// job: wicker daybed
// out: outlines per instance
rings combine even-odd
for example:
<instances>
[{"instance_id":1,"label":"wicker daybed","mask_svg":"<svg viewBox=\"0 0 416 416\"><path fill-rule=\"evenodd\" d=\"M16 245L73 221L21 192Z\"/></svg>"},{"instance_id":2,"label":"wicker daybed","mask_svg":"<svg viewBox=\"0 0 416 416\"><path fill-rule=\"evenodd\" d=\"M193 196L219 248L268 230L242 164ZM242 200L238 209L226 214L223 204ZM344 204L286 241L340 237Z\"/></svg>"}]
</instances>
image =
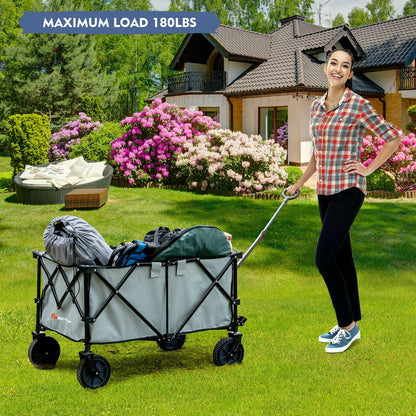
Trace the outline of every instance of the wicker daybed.
<instances>
[{"instance_id":1,"label":"wicker daybed","mask_svg":"<svg viewBox=\"0 0 416 416\"><path fill-rule=\"evenodd\" d=\"M106 164L101 178L90 182L73 185L64 186L58 189L54 187L48 187L36 186L25 184L23 180L20 177L23 172L21 172L14 177L14 182L15 190L17 194L18 202L26 204L38 205L55 204L65 204L65 196L67 193L76 189L85 189L104 188L108 189L110 185L113 173L113 169L110 165ZM46 166L49 164L39 165L40 166Z\"/></svg>"}]
</instances>

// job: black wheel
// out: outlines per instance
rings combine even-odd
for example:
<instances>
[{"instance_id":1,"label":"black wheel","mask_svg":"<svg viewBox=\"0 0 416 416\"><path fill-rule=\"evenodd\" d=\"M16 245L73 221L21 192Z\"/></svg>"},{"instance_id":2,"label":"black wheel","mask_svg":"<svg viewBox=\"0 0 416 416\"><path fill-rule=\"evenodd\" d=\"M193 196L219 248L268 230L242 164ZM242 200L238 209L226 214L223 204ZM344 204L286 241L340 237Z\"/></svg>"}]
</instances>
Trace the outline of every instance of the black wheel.
<instances>
[{"instance_id":1,"label":"black wheel","mask_svg":"<svg viewBox=\"0 0 416 416\"><path fill-rule=\"evenodd\" d=\"M244 349L241 343L237 346L237 351L233 352L234 341L234 337L228 337L220 340L216 345L213 352L213 358L215 365L220 366L227 364L231 365L235 363L241 363L243 359L244 355Z\"/></svg>"},{"instance_id":2,"label":"black wheel","mask_svg":"<svg viewBox=\"0 0 416 416\"><path fill-rule=\"evenodd\" d=\"M29 359L33 366L42 369L49 369L54 368L58 359L60 355L60 347L58 342L54 338L46 336L41 336L41 337L34 339L30 345L28 351L28 355Z\"/></svg>"},{"instance_id":3,"label":"black wheel","mask_svg":"<svg viewBox=\"0 0 416 416\"><path fill-rule=\"evenodd\" d=\"M157 343L159 347L163 350L167 351L171 351L179 349L183 346L186 339L186 335L179 335L169 340L158 340Z\"/></svg>"},{"instance_id":4,"label":"black wheel","mask_svg":"<svg viewBox=\"0 0 416 416\"><path fill-rule=\"evenodd\" d=\"M88 388L95 389L104 386L109 380L111 371L109 363L104 357L97 355L93 354L92 357L88 357L82 358L78 367L77 373L77 377L78 381L84 388Z\"/></svg>"}]
</instances>

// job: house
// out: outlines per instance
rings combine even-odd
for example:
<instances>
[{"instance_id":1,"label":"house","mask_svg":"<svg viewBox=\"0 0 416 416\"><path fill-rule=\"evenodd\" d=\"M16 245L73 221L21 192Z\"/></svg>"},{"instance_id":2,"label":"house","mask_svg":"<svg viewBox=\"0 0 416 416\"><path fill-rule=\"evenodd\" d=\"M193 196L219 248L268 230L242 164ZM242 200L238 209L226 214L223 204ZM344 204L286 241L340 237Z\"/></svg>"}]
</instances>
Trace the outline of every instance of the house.
<instances>
[{"instance_id":1,"label":"house","mask_svg":"<svg viewBox=\"0 0 416 416\"><path fill-rule=\"evenodd\" d=\"M212 34L189 34L185 37L170 66L172 70L182 71L168 79L168 88L163 93L165 100L184 108L198 109L211 116L217 116L223 128L242 131L248 134L259 134L265 138L276 137L277 129L282 126L281 115L288 119L288 163L295 165L304 165L308 163L312 150L308 124L309 112L312 101L326 91L327 81L323 68L327 52L337 47L351 49L357 62L354 68L353 87L355 91L371 101L379 113L389 121L403 128L410 120L406 112L409 105L416 104L416 15L396 19L351 29L346 25L330 28L326 28L305 22L304 17L296 15L282 20L279 28L268 34L263 34L222 25Z\"/></svg>"}]
</instances>

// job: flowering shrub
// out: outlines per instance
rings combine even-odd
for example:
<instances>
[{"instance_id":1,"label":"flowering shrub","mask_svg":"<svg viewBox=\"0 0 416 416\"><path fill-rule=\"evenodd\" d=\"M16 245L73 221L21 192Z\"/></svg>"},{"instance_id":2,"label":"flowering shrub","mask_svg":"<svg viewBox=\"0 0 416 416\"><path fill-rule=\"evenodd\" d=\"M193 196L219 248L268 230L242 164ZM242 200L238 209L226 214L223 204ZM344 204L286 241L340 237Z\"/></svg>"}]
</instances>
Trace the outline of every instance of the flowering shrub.
<instances>
[{"instance_id":1,"label":"flowering shrub","mask_svg":"<svg viewBox=\"0 0 416 416\"><path fill-rule=\"evenodd\" d=\"M402 138L399 146L392 156L379 168L382 170L391 174L394 180L397 190L401 191L416 190L416 139L414 134L410 133L409 135ZM385 141L379 137L368 136L364 138L361 149L361 160L365 166L370 165L379 153Z\"/></svg>"},{"instance_id":2,"label":"flowering shrub","mask_svg":"<svg viewBox=\"0 0 416 416\"><path fill-rule=\"evenodd\" d=\"M182 110L174 104L164 103L159 99L155 99L150 106L146 106L142 111L121 121L121 125L128 129L123 135L112 142L112 157L116 166L116 175L127 180L130 185L143 184L149 181L169 183L169 178L172 182L171 176L176 179L174 174L176 157L183 150L183 146L187 143L192 143L196 136L202 135L211 129L219 127L219 123L214 122L211 118L198 111Z\"/></svg>"},{"instance_id":3,"label":"flowering shrub","mask_svg":"<svg viewBox=\"0 0 416 416\"><path fill-rule=\"evenodd\" d=\"M270 138L270 139L275 141L286 150L288 149L288 124L286 121L286 124L277 129L276 133L276 137L275 138L273 133Z\"/></svg>"},{"instance_id":4,"label":"flowering shrub","mask_svg":"<svg viewBox=\"0 0 416 416\"><path fill-rule=\"evenodd\" d=\"M82 138L90 133L91 131L96 130L102 127L102 125L99 121L91 122L91 118L81 111L78 119L74 121L70 121L66 124L63 127L59 132L53 134L50 140L50 148L48 151L48 156L50 161L58 161L67 160L71 155L72 150L75 145L80 143Z\"/></svg>"},{"instance_id":5,"label":"flowering shrub","mask_svg":"<svg viewBox=\"0 0 416 416\"><path fill-rule=\"evenodd\" d=\"M285 184L287 174L284 169L278 166L285 160L286 152L282 147L271 140L264 140L259 136L248 136L244 133L218 129L209 131L206 135L199 137L195 143L189 142L184 145L184 152L178 156L176 164L179 168L179 174L186 179L189 188L198 191L231 191L241 194L246 194L266 190L273 190Z\"/></svg>"}]
</instances>

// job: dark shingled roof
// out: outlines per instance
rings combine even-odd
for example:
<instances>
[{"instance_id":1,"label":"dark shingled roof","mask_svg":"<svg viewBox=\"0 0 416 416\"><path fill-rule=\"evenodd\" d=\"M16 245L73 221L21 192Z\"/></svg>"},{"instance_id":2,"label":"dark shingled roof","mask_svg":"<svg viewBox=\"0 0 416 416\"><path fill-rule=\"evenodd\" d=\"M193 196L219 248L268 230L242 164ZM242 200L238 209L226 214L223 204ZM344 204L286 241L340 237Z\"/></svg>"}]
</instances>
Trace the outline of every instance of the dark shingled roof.
<instances>
[{"instance_id":1,"label":"dark shingled roof","mask_svg":"<svg viewBox=\"0 0 416 416\"><path fill-rule=\"evenodd\" d=\"M356 70L369 69L376 67L388 67L409 66L416 57L416 15L412 15L392 20L355 28L351 30L353 34L365 52L365 58L355 64Z\"/></svg>"},{"instance_id":2,"label":"dark shingled roof","mask_svg":"<svg viewBox=\"0 0 416 416\"><path fill-rule=\"evenodd\" d=\"M360 72L382 68L408 66L416 56L416 15L351 29L345 25L332 28L325 28L305 22L303 17L295 16L282 20L282 26L267 35L221 25L215 34L204 34L204 41L210 43L226 57L233 60L241 60L254 64L224 90L227 95L236 95L294 90L304 88L324 91L327 87L327 80L323 70L323 64L312 55L330 51L338 42L344 47L352 50L356 58L355 73L353 80L354 90L361 93L381 95L385 92ZM180 62L184 62L186 49L192 35L188 35L171 65L179 67Z\"/></svg>"},{"instance_id":3,"label":"dark shingled roof","mask_svg":"<svg viewBox=\"0 0 416 416\"><path fill-rule=\"evenodd\" d=\"M313 57L310 52L328 51L339 41L346 43L348 47L353 44L360 56L362 51L348 28L344 26L316 31L317 26L298 20L294 20L271 33L270 54L269 59L247 73L228 86L224 92L231 95L267 92L274 90L286 90L301 87L323 90L327 89L327 79L324 73L322 63ZM375 84L364 77L359 77L354 84L354 89L362 93L381 94L382 90ZM310 25L314 31L307 31ZM306 34L296 36L297 32Z\"/></svg>"},{"instance_id":4,"label":"dark shingled roof","mask_svg":"<svg viewBox=\"0 0 416 416\"><path fill-rule=\"evenodd\" d=\"M217 29L216 33L210 35L218 44L221 48L225 50L228 56L241 57L248 57L257 59L263 61L267 59L269 54L270 40L270 35L244 30L223 25L220 25Z\"/></svg>"}]
</instances>

